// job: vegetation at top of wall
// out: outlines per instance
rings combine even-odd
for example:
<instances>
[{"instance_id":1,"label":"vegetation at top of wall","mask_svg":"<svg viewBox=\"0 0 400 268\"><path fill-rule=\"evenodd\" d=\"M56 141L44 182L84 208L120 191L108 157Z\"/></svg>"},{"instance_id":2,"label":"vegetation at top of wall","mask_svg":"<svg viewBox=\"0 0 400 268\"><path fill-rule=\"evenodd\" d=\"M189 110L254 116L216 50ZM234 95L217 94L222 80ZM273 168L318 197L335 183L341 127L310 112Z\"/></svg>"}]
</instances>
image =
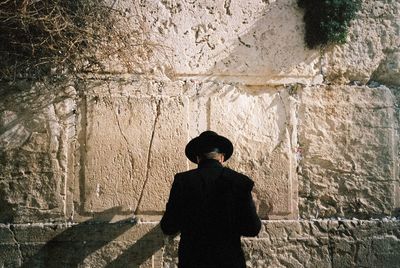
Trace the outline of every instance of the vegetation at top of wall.
<instances>
[{"instance_id":1,"label":"vegetation at top of wall","mask_svg":"<svg viewBox=\"0 0 400 268\"><path fill-rule=\"evenodd\" d=\"M152 46L146 38L139 17L128 17L129 12L118 10L103 0L16 0L2 0L0 6L0 80L18 77L28 77L33 78L51 74L63 74L70 72L99 71L106 69L104 63L113 59L129 71L137 68L150 54L152 50Z\"/></svg>"},{"instance_id":2,"label":"vegetation at top of wall","mask_svg":"<svg viewBox=\"0 0 400 268\"><path fill-rule=\"evenodd\" d=\"M357 12L361 5L361 0L298 0L298 4L300 7L305 9L304 19L305 25L305 42L309 48L314 48L320 45L339 43L345 43L348 31L350 21L355 18Z\"/></svg>"}]
</instances>

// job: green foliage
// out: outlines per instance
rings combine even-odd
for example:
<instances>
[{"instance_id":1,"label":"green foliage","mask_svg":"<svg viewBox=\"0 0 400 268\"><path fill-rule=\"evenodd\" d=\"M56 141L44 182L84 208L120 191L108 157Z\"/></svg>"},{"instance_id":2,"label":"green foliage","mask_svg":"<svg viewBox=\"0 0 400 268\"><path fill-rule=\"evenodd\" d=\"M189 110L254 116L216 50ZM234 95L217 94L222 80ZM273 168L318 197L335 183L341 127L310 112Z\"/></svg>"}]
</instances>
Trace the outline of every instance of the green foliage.
<instances>
[{"instance_id":1,"label":"green foliage","mask_svg":"<svg viewBox=\"0 0 400 268\"><path fill-rule=\"evenodd\" d=\"M305 42L309 48L314 48L320 45L324 45L332 43L345 43L350 21L355 18L356 13L359 9L361 4L361 0L298 0L298 5L305 10L304 20L305 24Z\"/></svg>"}]
</instances>

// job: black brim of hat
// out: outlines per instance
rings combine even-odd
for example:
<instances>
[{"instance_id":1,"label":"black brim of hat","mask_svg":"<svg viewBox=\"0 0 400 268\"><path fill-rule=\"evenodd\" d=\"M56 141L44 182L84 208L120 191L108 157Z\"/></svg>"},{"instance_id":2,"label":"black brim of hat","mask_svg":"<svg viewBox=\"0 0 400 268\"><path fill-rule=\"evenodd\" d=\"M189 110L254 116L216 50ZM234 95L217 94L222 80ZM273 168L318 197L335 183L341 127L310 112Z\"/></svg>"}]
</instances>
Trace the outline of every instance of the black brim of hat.
<instances>
[{"instance_id":1,"label":"black brim of hat","mask_svg":"<svg viewBox=\"0 0 400 268\"><path fill-rule=\"evenodd\" d=\"M211 136L205 136L207 137L200 136L193 139L188 143L185 149L185 154L190 161L197 164L197 157L202 153L206 153L211 151L210 148L218 148L220 152L224 154L224 161L228 160L232 156L233 150L233 145L230 140L222 136L218 135Z\"/></svg>"}]
</instances>

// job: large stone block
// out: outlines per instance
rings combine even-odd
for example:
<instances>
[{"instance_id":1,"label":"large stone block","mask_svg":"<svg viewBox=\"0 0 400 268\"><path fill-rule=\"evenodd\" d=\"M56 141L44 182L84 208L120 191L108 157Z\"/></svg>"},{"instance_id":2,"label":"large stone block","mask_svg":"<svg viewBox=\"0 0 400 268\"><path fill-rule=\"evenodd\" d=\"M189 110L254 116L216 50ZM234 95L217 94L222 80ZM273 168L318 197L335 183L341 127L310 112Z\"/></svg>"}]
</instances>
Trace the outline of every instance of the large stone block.
<instances>
[{"instance_id":1,"label":"large stone block","mask_svg":"<svg viewBox=\"0 0 400 268\"><path fill-rule=\"evenodd\" d=\"M385 235L381 236L373 236L366 240L368 243L361 245L358 250L358 258L360 266L369 266L372 264L378 264L382 267L398 267L400 258L399 259L400 245L400 240L398 236L390 235Z\"/></svg>"},{"instance_id":2,"label":"large stone block","mask_svg":"<svg viewBox=\"0 0 400 268\"><path fill-rule=\"evenodd\" d=\"M22 260L18 246L19 245L13 244L0 244L0 266L3 267L20 267L22 263Z\"/></svg>"},{"instance_id":3,"label":"large stone block","mask_svg":"<svg viewBox=\"0 0 400 268\"><path fill-rule=\"evenodd\" d=\"M297 218L297 194L296 190L297 180L295 169L295 161L294 157L296 124L295 119L296 101L294 97L289 95L288 90L282 89L278 90L268 90L260 94L246 94L233 90L228 91L223 95L211 97L209 105L209 128L231 139L234 146L234 152L232 159L228 161L227 165L250 176L255 182L254 196L259 207L259 213L262 218L266 218L268 213L272 218Z\"/></svg>"},{"instance_id":4,"label":"large stone block","mask_svg":"<svg viewBox=\"0 0 400 268\"><path fill-rule=\"evenodd\" d=\"M398 85L399 81L398 74L398 54L393 52L400 46L400 36L398 32L400 24L399 17L400 3L396 1L377 0L379 1L362 1L362 8L357 14L357 18L352 22L347 40L345 44L332 47L325 52L322 58L322 71L327 80L338 83L345 83L351 81L358 81L365 83L372 79L385 83ZM390 66L388 70L384 71Z\"/></svg>"},{"instance_id":5,"label":"large stone block","mask_svg":"<svg viewBox=\"0 0 400 268\"><path fill-rule=\"evenodd\" d=\"M385 57L380 63L376 71L372 75L372 80L382 83L389 86L400 86L400 49L397 47L390 50L385 53Z\"/></svg>"},{"instance_id":6,"label":"large stone block","mask_svg":"<svg viewBox=\"0 0 400 268\"><path fill-rule=\"evenodd\" d=\"M87 100L86 117L87 122L84 160L85 166L83 186L84 192L82 200L85 212L98 212L121 205L126 212L144 214L162 214L168 197L170 187L174 174L187 169L187 163L183 153L182 153L188 137L187 128L187 101L181 97L161 97L141 96L115 97L105 96L101 97L89 96Z\"/></svg>"},{"instance_id":7,"label":"large stone block","mask_svg":"<svg viewBox=\"0 0 400 268\"><path fill-rule=\"evenodd\" d=\"M29 83L22 81L7 85L2 84L3 96L0 105L0 220L4 222L33 221L40 221L51 218L56 219L62 218L65 213L65 188L69 150L74 136L75 106L75 89L67 83L61 83L55 87L53 91L49 90L47 83Z\"/></svg>"},{"instance_id":8,"label":"large stone block","mask_svg":"<svg viewBox=\"0 0 400 268\"><path fill-rule=\"evenodd\" d=\"M347 217L368 217L382 215L389 215L395 210L395 187L398 183L397 172L397 145L398 141L395 134L395 119L394 100L390 91L386 88L378 88L344 87L323 87L307 88L302 91L302 105L300 111L300 131L299 144L302 158L300 164L301 177L299 190L301 199L300 208L302 217L330 217L334 216Z\"/></svg>"},{"instance_id":9,"label":"large stone block","mask_svg":"<svg viewBox=\"0 0 400 268\"><path fill-rule=\"evenodd\" d=\"M206 81L210 78L228 81L238 81L250 84L261 85L267 83L283 84L297 81L308 83L319 77L319 54L317 50L308 50L304 44L304 26L302 18L303 14L295 0L267 1L229 1L222 0L212 1L203 0L190 3L184 3L169 1L157 1L151 0L136 4L130 1L118 1L113 7L137 16L147 18L142 22L145 33L151 41L155 44L152 56L146 63L152 67L152 72L159 73L172 77L202 76Z\"/></svg>"}]
</instances>

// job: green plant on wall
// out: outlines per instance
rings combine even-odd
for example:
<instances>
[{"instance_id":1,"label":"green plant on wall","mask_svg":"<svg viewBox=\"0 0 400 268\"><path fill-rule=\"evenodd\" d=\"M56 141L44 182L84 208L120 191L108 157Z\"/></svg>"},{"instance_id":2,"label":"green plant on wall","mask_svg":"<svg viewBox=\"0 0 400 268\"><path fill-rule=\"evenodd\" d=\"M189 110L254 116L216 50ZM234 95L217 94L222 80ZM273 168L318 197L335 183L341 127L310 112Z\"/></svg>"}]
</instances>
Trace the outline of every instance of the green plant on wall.
<instances>
[{"instance_id":1,"label":"green plant on wall","mask_svg":"<svg viewBox=\"0 0 400 268\"><path fill-rule=\"evenodd\" d=\"M298 5L305 10L304 18L305 26L305 42L309 48L314 48L320 45L323 45L335 43L345 43L350 21L355 18L356 13L359 9L361 4L361 0L298 0Z\"/></svg>"}]
</instances>

